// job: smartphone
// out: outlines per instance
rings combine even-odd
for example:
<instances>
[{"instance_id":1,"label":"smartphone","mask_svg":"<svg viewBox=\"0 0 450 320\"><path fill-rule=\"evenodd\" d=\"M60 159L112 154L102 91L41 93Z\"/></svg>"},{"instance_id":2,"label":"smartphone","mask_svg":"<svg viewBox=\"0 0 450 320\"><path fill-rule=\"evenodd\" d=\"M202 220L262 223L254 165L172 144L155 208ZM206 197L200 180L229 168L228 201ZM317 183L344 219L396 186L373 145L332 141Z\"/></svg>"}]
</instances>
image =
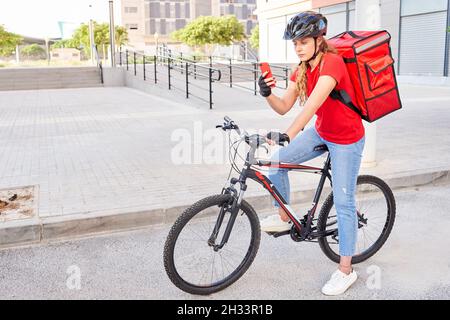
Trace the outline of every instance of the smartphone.
<instances>
[{"instance_id":1,"label":"smartphone","mask_svg":"<svg viewBox=\"0 0 450 320\"><path fill-rule=\"evenodd\" d=\"M259 64L261 72L263 75L265 72L269 72L268 73L265 77L265 79L272 77L273 77L271 69L268 63L267 62L263 62ZM270 86L273 87L275 87L275 84L274 84Z\"/></svg>"}]
</instances>

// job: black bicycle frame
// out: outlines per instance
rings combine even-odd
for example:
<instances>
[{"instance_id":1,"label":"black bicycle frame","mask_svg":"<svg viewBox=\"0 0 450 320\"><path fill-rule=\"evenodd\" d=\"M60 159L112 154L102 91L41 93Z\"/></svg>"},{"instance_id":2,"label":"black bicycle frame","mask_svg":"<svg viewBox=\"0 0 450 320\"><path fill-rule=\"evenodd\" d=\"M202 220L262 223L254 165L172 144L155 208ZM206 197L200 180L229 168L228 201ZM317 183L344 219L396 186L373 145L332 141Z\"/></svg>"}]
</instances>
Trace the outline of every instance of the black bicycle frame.
<instances>
[{"instance_id":1,"label":"black bicycle frame","mask_svg":"<svg viewBox=\"0 0 450 320\"><path fill-rule=\"evenodd\" d=\"M261 160L257 161L253 160L255 152L253 148L247 155L245 167L241 172L239 179L231 178L231 186L240 182L240 192L238 196L236 189L229 187L224 191L234 193L233 200L229 205L231 215L222 239L220 245L214 245L217 236L225 214L229 208L222 206L215 226L212 234L208 242L217 250L222 248L228 240L236 218L238 213L243 194L247 188L246 180L249 178L261 184L272 196L284 210L294 224L298 233L303 239L308 236L314 238L324 236L333 235L336 230L330 230L323 234L311 232L312 221L314 217L326 179L328 178L332 185L332 181L330 172L331 166L331 159L329 153L323 168L314 167L297 164L293 164L274 162ZM315 193L312 207L307 214L306 226L302 226L302 222L297 219L292 208L290 207L277 189L269 179L259 171L251 168L252 165L273 168L280 168L300 171L322 175ZM281 235L289 234L290 232L283 232Z\"/></svg>"},{"instance_id":2,"label":"black bicycle frame","mask_svg":"<svg viewBox=\"0 0 450 320\"><path fill-rule=\"evenodd\" d=\"M299 234L306 235L309 231L322 193L325 182L328 177L330 183L332 183L330 171L331 166L330 155L328 155L323 168L314 167L296 164L277 163L265 161L259 161L258 165L273 168L279 168L312 173L321 175L319 183L314 196L312 208L308 212L306 229L296 217L292 208L287 203L278 190L273 184L270 179L257 170L251 169L246 169L246 176L259 183L268 191L286 213L294 224Z\"/></svg>"}]
</instances>

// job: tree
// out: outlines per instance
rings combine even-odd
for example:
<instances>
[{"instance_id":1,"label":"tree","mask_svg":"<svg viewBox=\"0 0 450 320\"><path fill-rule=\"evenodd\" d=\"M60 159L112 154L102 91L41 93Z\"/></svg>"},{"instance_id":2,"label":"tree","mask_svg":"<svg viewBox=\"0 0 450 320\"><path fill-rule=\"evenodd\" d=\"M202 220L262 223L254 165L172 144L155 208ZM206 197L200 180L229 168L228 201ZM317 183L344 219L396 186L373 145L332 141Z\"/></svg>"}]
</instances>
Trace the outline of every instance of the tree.
<instances>
[{"instance_id":1,"label":"tree","mask_svg":"<svg viewBox=\"0 0 450 320\"><path fill-rule=\"evenodd\" d=\"M71 39L67 39L59 41L53 45L54 48L58 48L62 47L82 49L86 55L90 55L90 43L89 28L88 24L82 23L74 32ZM94 42L97 46L99 51L102 50L104 57L103 45L109 45L109 24L105 23L98 23L94 21L93 23L94 35ZM128 35L127 30L123 27L119 26L115 26L115 37L116 45L119 46L125 44L128 40Z\"/></svg>"},{"instance_id":2,"label":"tree","mask_svg":"<svg viewBox=\"0 0 450 320\"><path fill-rule=\"evenodd\" d=\"M5 27L1 25L0 26L0 55L4 56L8 56L12 54L15 50L17 45L21 43L23 39L19 35L6 31Z\"/></svg>"},{"instance_id":3,"label":"tree","mask_svg":"<svg viewBox=\"0 0 450 320\"><path fill-rule=\"evenodd\" d=\"M116 26L115 29L115 42L116 46L120 46L126 44L128 41L128 33L125 27L121 26Z\"/></svg>"},{"instance_id":4,"label":"tree","mask_svg":"<svg viewBox=\"0 0 450 320\"><path fill-rule=\"evenodd\" d=\"M26 46L21 49L21 54L26 57L29 58L37 58L46 57L46 50L39 45L37 44L31 44Z\"/></svg>"},{"instance_id":5,"label":"tree","mask_svg":"<svg viewBox=\"0 0 450 320\"><path fill-rule=\"evenodd\" d=\"M69 38L71 39L65 39L59 40L52 44L51 46L52 50L54 48L77 48L80 46L76 44L73 38Z\"/></svg>"},{"instance_id":6,"label":"tree","mask_svg":"<svg viewBox=\"0 0 450 320\"><path fill-rule=\"evenodd\" d=\"M256 49L259 49L259 25L256 25L252 30L251 32L250 41L251 46Z\"/></svg>"},{"instance_id":7,"label":"tree","mask_svg":"<svg viewBox=\"0 0 450 320\"><path fill-rule=\"evenodd\" d=\"M192 46L211 45L215 44L224 45L231 45L233 42L240 41L245 37L244 26L239 22L235 16L228 15L230 16L215 17L211 16L201 16L191 22L183 28L172 33L172 38Z\"/></svg>"}]
</instances>

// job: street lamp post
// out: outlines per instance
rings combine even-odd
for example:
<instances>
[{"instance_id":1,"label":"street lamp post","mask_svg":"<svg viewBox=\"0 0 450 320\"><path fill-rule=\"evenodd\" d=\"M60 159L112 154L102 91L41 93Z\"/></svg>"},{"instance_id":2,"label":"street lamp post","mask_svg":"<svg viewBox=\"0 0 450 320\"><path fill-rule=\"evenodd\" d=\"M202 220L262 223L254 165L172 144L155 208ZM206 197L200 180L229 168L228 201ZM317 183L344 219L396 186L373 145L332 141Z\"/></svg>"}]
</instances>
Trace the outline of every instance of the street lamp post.
<instances>
[{"instance_id":1,"label":"street lamp post","mask_svg":"<svg viewBox=\"0 0 450 320\"><path fill-rule=\"evenodd\" d=\"M45 37L45 43L46 51L47 65L51 64L50 63L49 48L49 38L47 37Z\"/></svg>"},{"instance_id":2,"label":"street lamp post","mask_svg":"<svg viewBox=\"0 0 450 320\"><path fill-rule=\"evenodd\" d=\"M158 43L159 35L156 31L154 34L155 46L156 55L158 55Z\"/></svg>"},{"instance_id":3,"label":"street lamp post","mask_svg":"<svg viewBox=\"0 0 450 320\"><path fill-rule=\"evenodd\" d=\"M110 47L111 63L111 67L115 67L115 31L114 20L113 1L111 0L109 2L109 13L110 23L109 27L110 35Z\"/></svg>"},{"instance_id":4,"label":"street lamp post","mask_svg":"<svg viewBox=\"0 0 450 320\"><path fill-rule=\"evenodd\" d=\"M95 44L94 39L94 29L92 17L92 10L92 6L90 3L89 8L90 8L89 13L90 17L89 22L89 31L90 47L91 63L94 64L94 48Z\"/></svg>"}]
</instances>

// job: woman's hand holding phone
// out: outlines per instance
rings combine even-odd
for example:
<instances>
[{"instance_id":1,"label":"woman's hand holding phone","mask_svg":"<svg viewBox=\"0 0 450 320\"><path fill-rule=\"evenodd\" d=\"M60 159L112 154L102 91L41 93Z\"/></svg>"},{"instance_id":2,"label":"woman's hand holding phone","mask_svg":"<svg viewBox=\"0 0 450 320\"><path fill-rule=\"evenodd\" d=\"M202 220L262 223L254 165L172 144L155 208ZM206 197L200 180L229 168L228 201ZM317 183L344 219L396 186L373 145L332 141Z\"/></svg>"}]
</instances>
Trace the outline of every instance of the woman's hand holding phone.
<instances>
[{"instance_id":1,"label":"woman's hand holding phone","mask_svg":"<svg viewBox=\"0 0 450 320\"><path fill-rule=\"evenodd\" d=\"M273 79L272 73L268 64L269 63L260 63L260 68L262 73L260 77L258 82L260 89L260 93L263 97L267 97L271 95L271 87L275 87L276 85L276 81L274 77Z\"/></svg>"}]
</instances>

